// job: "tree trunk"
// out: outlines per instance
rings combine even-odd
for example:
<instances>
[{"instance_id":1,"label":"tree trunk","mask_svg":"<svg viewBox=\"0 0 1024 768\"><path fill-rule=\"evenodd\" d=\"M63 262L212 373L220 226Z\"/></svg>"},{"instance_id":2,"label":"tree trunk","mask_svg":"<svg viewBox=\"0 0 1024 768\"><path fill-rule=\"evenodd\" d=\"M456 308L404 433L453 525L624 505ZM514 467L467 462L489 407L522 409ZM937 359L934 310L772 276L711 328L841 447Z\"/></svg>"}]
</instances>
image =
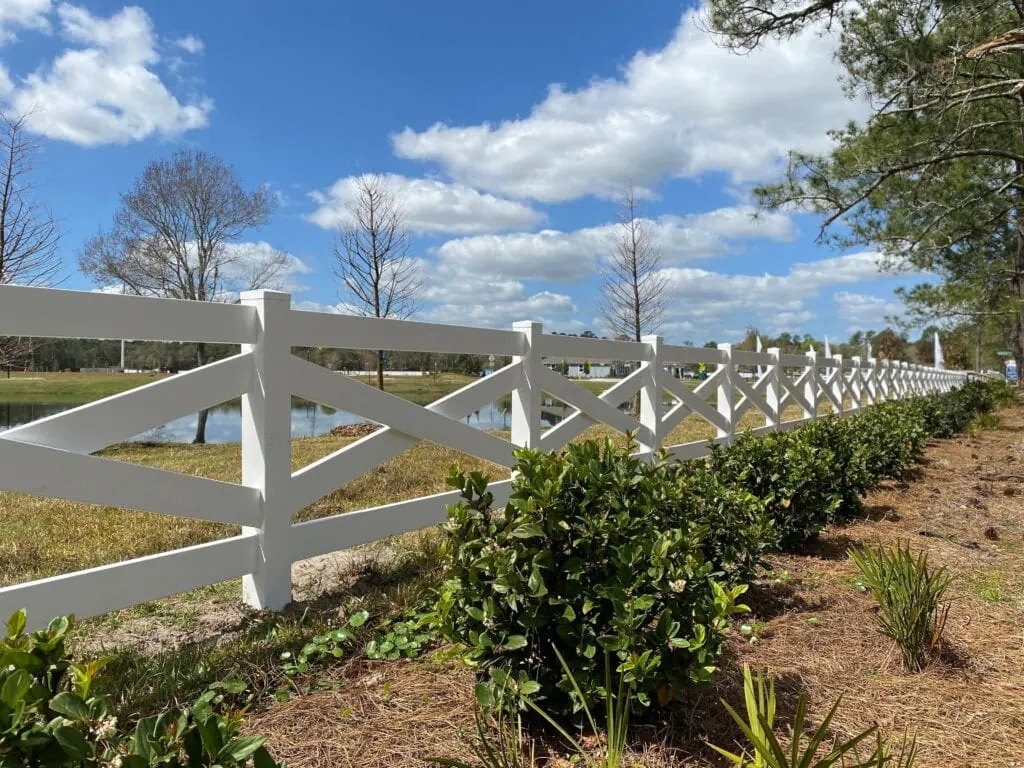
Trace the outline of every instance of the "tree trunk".
<instances>
[{"instance_id":1,"label":"tree trunk","mask_svg":"<svg viewBox=\"0 0 1024 768\"><path fill-rule=\"evenodd\" d=\"M1012 282L1013 295L1015 304L1014 309L1014 326L1013 348L1016 365L1017 381L1018 388L1024 388L1024 234L1022 218L1024 208L1018 191L1018 206L1014 212L1015 224L1016 246L1015 265ZM1018 160L1015 164L1015 170L1019 178L1024 170L1024 163Z\"/></svg>"},{"instance_id":2,"label":"tree trunk","mask_svg":"<svg viewBox=\"0 0 1024 768\"><path fill-rule=\"evenodd\" d=\"M377 352L377 378L378 388L382 391L384 391L384 371L385 353L382 349Z\"/></svg>"},{"instance_id":3,"label":"tree trunk","mask_svg":"<svg viewBox=\"0 0 1024 768\"><path fill-rule=\"evenodd\" d=\"M983 326L980 319L977 326L975 360L975 369L979 374L982 370L981 363L981 354L982 338Z\"/></svg>"},{"instance_id":4,"label":"tree trunk","mask_svg":"<svg viewBox=\"0 0 1024 768\"><path fill-rule=\"evenodd\" d=\"M1019 388L1024 388L1024 338L1024 234L1018 228L1017 237L1017 246L1016 269L1013 281L1013 293L1015 301L1013 349L1017 375L1017 384Z\"/></svg>"},{"instance_id":5,"label":"tree trunk","mask_svg":"<svg viewBox=\"0 0 1024 768\"><path fill-rule=\"evenodd\" d=\"M202 410L198 416L196 433L192 444L206 444L206 432L209 410ZM197 360L197 366L202 367L205 363L205 344L199 343L196 348Z\"/></svg>"}]
</instances>

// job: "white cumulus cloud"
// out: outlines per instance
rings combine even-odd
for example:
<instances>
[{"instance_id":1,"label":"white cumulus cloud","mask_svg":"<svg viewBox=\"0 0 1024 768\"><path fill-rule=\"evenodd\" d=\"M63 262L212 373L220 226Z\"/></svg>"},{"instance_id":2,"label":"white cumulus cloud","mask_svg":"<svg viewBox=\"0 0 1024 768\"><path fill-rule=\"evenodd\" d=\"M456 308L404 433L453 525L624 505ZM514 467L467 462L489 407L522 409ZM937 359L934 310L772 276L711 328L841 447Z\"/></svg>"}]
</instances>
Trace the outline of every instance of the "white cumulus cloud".
<instances>
[{"instance_id":1,"label":"white cumulus cloud","mask_svg":"<svg viewBox=\"0 0 1024 768\"><path fill-rule=\"evenodd\" d=\"M188 131L205 127L213 102L205 96L184 104L167 88L154 68L161 61L156 48L156 35L150 17L140 7L126 7L108 17L98 16L84 8L64 3L57 8L58 34L73 46L18 81L4 69L0 81L6 88L0 96L19 113L30 114L30 128L53 138L87 146L135 141L152 136L177 137Z\"/></svg>"},{"instance_id":2,"label":"white cumulus cloud","mask_svg":"<svg viewBox=\"0 0 1024 768\"><path fill-rule=\"evenodd\" d=\"M571 281L583 279L595 272L601 260L610 253L619 231L618 225L609 223L572 231L544 230L539 232L467 237L447 241L437 248L437 256L443 266L456 272L477 275L496 275L508 278ZM682 216L666 215L647 222L653 245L659 250L666 265L725 254L736 249L736 241L761 238L784 242L795 239L797 231L789 217L784 213L770 212L754 217L754 209L744 204L712 211Z\"/></svg>"},{"instance_id":3,"label":"white cumulus cloud","mask_svg":"<svg viewBox=\"0 0 1024 768\"><path fill-rule=\"evenodd\" d=\"M396 199L401 202L406 224L412 231L423 234L449 233L466 235L531 228L545 221L544 215L524 203L500 198L464 185L422 178L409 178L395 174L384 174L389 186ZM326 190L310 192L310 198L319 206L309 217L312 222L326 229L333 229L351 220L350 208L358 198L358 176L341 178Z\"/></svg>"},{"instance_id":4,"label":"white cumulus cloud","mask_svg":"<svg viewBox=\"0 0 1024 768\"><path fill-rule=\"evenodd\" d=\"M898 299L842 291L833 294L838 316L845 323L849 331L862 330L880 329L889 325L888 318L901 316L905 311L905 305Z\"/></svg>"},{"instance_id":5,"label":"white cumulus cloud","mask_svg":"<svg viewBox=\"0 0 1024 768\"><path fill-rule=\"evenodd\" d=\"M774 330L790 330L815 320L815 315L805 306L808 300L818 297L822 289L831 286L849 285L876 280L882 276L877 265L878 254L873 252L859 252L812 262L794 263L784 275L725 274L696 268L668 268L662 271L668 282L670 319L686 318L707 328L727 317L740 314L751 314L760 322L766 323ZM852 296L856 294L836 294L840 317L845 319L839 296Z\"/></svg>"},{"instance_id":6,"label":"white cumulus cloud","mask_svg":"<svg viewBox=\"0 0 1024 768\"><path fill-rule=\"evenodd\" d=\"M1 0L0 5L0 44L11 42L17 39L15 31L22 28L31 29L45 33L49 33L52 29L48 16L52 8L52 0Z\"/></svg>"},{"instance_id":7,"label":"white cumulus cloud","mask_svg":"<svg viewBox=\"0 0 1024 768\"><path fill-rule=\"evenodd\" d=\"M699 10L685 11L671 41L661 50L637 53L617 78L598 79L574 91L555 83L527 117L492 123L456 126L437 123L422 131L409 127L391 137L395 151L400 157L438 163L457 181L511 196L557 203L590 194L614 197L628 181L648 192L664 177L694 177L709 171L727 172L735 182L763 179L775 172L789 149L822 150L828 146L827 130L867 114L865 105L847 100L837 83L838 65L833 62L834 39L814 29L782 43L770 42L749 56L739 56L717 47L706 32L696 25Z\"/></svg>"},{"instance_id":8,"label":"white cumulus cloud","mask_svg":"<svg viewBox=\"0 0 1024 768\"><path fill-rule=\"evenodd\" d=\"M188 53L195 55L203 52L205 47L203 41L197 36L189 34L173 41L175 45Z\"/></svg>"}]
</instances>

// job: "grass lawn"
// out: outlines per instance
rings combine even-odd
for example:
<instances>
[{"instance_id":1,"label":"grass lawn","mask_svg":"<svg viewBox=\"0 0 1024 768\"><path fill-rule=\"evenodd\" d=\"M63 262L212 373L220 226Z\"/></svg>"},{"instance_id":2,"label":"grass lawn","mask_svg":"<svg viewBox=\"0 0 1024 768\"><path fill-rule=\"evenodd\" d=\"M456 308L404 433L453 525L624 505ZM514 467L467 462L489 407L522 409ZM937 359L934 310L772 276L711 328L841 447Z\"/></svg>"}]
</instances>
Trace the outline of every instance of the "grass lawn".
<instances>
[{"instance_id":1,"label":"grass lawn","mask_svg":"<svg viewBox=\"0 0 1024 768\"><path fill-rule=\"evenodd\" d=\"M57 373L33 372L29 373L13 373L10 378L0 372L0 403L65 403L74 404L96 400L126 391L164 378L164 374Z\"/></svg>"},{"instance_id":2,"label":"grass lawn","mask_svg":"<svg viewBox=\"0 0 1024 768\"><path fill-rule=\"evenodd\" d=\"M123 392L164 378L165 374L52 373L13 373L10 378L0 372L0 403L24 404L31 403L64 403L75 404L89 402ZM385 377L385 390L419 404L426 404L470 383L474 377L451 373L436 376L412 377ZM376 386L376 377L369 380L361 376L357 380Z\"/></svg>"}]
</instances>

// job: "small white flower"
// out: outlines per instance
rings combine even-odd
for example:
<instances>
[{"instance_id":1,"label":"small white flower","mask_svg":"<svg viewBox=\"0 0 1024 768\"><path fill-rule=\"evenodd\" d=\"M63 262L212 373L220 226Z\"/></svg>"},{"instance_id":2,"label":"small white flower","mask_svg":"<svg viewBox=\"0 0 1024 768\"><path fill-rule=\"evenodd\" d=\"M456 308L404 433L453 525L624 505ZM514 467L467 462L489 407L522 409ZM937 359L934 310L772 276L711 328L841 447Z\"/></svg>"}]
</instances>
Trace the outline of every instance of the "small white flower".
<instances>
[{"instance_id":1,"label":"small white flower","mask_svg":"<svg viewBox=\"0 0 1024 768\"><path fill-rule=\"evenodd\" d=\"M122 756L118 755L111 760L109 764L111 768L121 768L122 762Z\"/></svg>"},{"instance_id":2,"label":"small white flower","mask_svg":"<svg viewBox=\"0 0 1024 768\"><path fill-rule=\"evenodd\" d=\"M107 739L113 737L116 733L116 728L117 718L113 717L107 720L102 722L96 727L95 732L98 739Z\"/></svg>"},{"instance_id":3,"label":"small white flower","mask_svg":"<svg viewBox=\"0 0 1024 768\"><path fill-rule=\"evenodd\" d=\"M682 593L685 589L687 584L687 580L683 579L677 579L669 582L669 586L672 592L677 593Z\"/></svg>"}]
</instances>

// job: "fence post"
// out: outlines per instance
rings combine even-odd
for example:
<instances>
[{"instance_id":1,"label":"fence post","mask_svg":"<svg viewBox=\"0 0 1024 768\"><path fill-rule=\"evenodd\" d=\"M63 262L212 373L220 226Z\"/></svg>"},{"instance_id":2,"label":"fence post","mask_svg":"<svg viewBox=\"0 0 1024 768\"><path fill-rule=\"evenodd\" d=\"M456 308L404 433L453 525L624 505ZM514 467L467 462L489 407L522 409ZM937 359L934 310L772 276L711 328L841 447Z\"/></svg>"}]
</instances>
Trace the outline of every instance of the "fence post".
<instances>
[{"instance_id":1,"label":"fence post","mask_svg":"<svg viewBox=\"0 0 1024 768\"><path fill-rule=\"evenodd\" d=\"M523 335L523 355L514 357L512 362L519 362L523 366L519 384L512 392L511 424L512 430L511 443L521 447L536 449L540 444L542 390L539 384L540 368L543 363L537 349L542 331L542 323L529 321L520 321L513 324L513 329Z\"/></svg>"},{"instance_id":2,"label":"fence post","mask_svg":"<svg viewBox=\"0 0 1024 768\"><path fill-rule=\"evenodd\" d=\"M242 349L253 353L255 374L242 398L241 434L242 438L242 484L261 491L261 524L259 528L243 528L244 532L257 532L259 538L260 562L256 571L243 577L243 600L249 605L258 609L279 610L291 601L291 567L290 540L292 511L288 502L289 485L291 480L291 399L286 374L291 353L287 331L290 309L290 293L262 290L242 292L241 303L256 308L258 331L256 343L243 345Z\"/></svg>"},{"instance_id":3,"label":"fence post","mask_svg":"<svg viewBox=\"0 0 1024 768\"><path fill-rule=\"evenodd\" d=\"M856 412L862 408L863 392L863 384L862 361L859 356L852 356L851 361L853 366L850 381L851 411Z\"/></svg>"},{"instance_id":4,"label":"fence post","mask_svg":"<svg viewBox=\"0 0 1024 768\"><path fill-rule=\"evenodd\" d=\"M806 353L808 369L809 367L808 377L804 387L804 397L810 410L803 408L803 418L817 419L819 381L818 380L817 353L815 349L812 349Z\"/></svg>"},{"instance_id":5,"label":"fence post","mask_svg":"<svg viewBox=\"0 0 1024 768\"><path fill-rule=\"evenodd\" d=\"M867 405L873 405L878 402L879 380L879 366L876 358L868 358L868 373L865 386Z\"/></svg>"},{"instance_id":6,"label":"fence post","mask_svg":"<svg viewBox=\"0 0 1024 768\"><path fill-rule=\"evenodd\" d=\"M716 438L722 438L723 443L727 445L732 444L736 429L734 418L734 409L735 387L734 383L735 371L732 358L732 345L728 343L720 343L717 348L724 353L725 359L720 365L722 375L717 390L717 411L724 417L728 424L728 431L716 427Z\"/></svg>"},{"instance_id":7,"label":"fence post","mask_svg":"<svg viewBox=\"0 0 1024 768\"><path fill-rule=\"evenodd\" d=\"M645 374L643 386L640 392L640 424L649 431L650 446L641 438L640 445L640 452L648 454L653 461L654 454L662 447L663 440L661 419L663 411L661 389L659 378L662 374L661 361L663 337L656 335L643 336L641 341L651 349L651 359L645 363Z\"/></svg>"},{"instance_id":8,"label":"fence post","mask_svg":"<svg viewBox=\"0 0 1024 768\"><path fill-rule=\"evenodd\" d=\"M765 393L766 403L772 413L766 420L766 426L771 426L773 431L778 430L783 416L780 403L781 399L781 380L784 373L781 363L781 350L777 347L767 349L767 354L772 358L767 372L768 378Z\"/></svg>"},{"instance_id":9,"label":"fence post","mask_svg":"<svg viewBox=\"0 0 1024 768\"><path fill-rule=\"evenodd\" d=\"M899 364L900 370L901 390L900 399L904 399L907 395L912 394L911 378L910 369L910 364L906 361L901 361Z\"/></svg>"},{"instance_id":10,"label":"fence post","mask_svg":"<svg viewBox=\"0 0 1024 768\"><path fill-rule=\"evenodd\" d=\"M834 363L831 388L833 397L837 403L835 410L836 415L841 417L844 413L845 409L845 380L843 366L843 355L834 355L832 359Z\"/></svg>"}]
</instances>

